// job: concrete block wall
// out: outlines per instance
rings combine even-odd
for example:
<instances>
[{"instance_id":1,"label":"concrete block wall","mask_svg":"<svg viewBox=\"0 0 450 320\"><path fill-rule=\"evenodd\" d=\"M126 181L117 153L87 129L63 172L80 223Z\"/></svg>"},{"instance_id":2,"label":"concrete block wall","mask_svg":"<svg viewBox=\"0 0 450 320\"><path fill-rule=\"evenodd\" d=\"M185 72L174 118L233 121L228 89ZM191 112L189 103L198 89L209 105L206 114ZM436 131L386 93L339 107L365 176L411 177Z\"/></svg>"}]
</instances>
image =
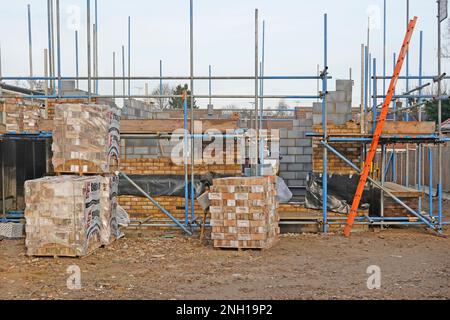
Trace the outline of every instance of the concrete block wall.
<instances>
[{"instance_id":1,"label":"concrete block wall","mask_svg":"<svg viewBox=\"0 0 450 320\"><path fill-rule=\"evenodd\" d=\"M353 80L336 80L336 91L329 91L326 97L327 106L327 114L328 122L334 124L338 125L342 125L349 121L353 119L352 110L352 94ZM314 124L322 124L322 102L318 102L313 104L313 120Z\"/></svg>"},{"instance_id":2,"label":"concrete block wall","mask_svg":"<svg viewBox=\"0 0 450 320\"><path fill-rule=\"evenodd\" d=\"M292 129L280 128L280 175L285 181L288 187L305 187L307 174L312 171L312 157L313 153L312 146L312 139L306 136L306 132L312 132L313 121L312 116L313 114L311 108L299 108L296 113L296 117L292 121ZM291 191L295 194L301 194L303 188L291 188Z\"/></svg>"}]
</instances>

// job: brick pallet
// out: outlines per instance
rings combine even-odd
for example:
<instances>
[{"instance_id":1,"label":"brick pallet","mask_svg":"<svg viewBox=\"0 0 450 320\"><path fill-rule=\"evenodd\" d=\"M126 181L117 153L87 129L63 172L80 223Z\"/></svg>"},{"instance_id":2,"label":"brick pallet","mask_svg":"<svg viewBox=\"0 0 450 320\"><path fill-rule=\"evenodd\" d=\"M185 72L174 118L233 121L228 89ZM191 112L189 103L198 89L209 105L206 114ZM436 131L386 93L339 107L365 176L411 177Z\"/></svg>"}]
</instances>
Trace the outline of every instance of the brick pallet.
<instances>
[{"instance_id":1,"label":"brick pallet","mask_svg":"<svg viewBox=\"0 0 450 320\"><path fill-rule=\"evenodd\" d=\"M89 173L101 174L113 172L118 169L119 157L120 127L120 110L106 105L82 104L64 104L55 106L55 115L53 133L53 142L52 146L53 156L52 160L55 172L62 173L76 173L78 174Z\"/></svg>"},{"instance_id":2,"label":"brick pallet","mask_svg":"<svg viewBox=\"0 0 450 320\"><path fill-rule=\"evenodd\" d=\"M35 133L39 132L39 125L41 117L40 110L40 106L36 104L32 104L24 103L14 99L8 98L3 105L3 109L5 112L5 126L6 132L25 133Z\"/></svg>"},{"instance_id":3,"label":"brick pallet","mask_svg":"<svg viewBox=\"0 0 450 320\"><path fill-rule=\"evenodd\" d=\"M47 177L25 182L25 197L26 207L25 211L26 225L26 239L27 255L36 256L58 256L81 257L89 254L101 246L101 208L100 204L101 194L101 182L98 176L87 177L69 176L61 176L59 177Z\"/></svg>"},{"instance_id":4,"label":"brick pallet","mask_svg":"<svg viewBox=\"0 0 450 320\"><path fill-rule=\"evenodd\" d=\"M214 242L214 247L221 248L256 249L267 249L274 245L278 239L279 233L278 203L276 197L276 176L268 177L238 177L218 179L213 180L213 185L209 193L212 231L211 236Z\"/></svg>"}]
</instances>

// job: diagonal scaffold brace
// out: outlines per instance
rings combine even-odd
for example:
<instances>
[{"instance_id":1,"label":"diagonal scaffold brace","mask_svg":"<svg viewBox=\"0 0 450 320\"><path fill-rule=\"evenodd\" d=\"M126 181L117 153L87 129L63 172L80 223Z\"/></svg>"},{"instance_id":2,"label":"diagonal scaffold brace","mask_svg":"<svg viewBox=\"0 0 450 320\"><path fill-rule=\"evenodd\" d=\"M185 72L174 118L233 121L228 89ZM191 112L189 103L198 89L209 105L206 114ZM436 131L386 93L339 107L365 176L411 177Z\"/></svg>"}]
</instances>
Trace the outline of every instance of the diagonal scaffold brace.
<instances>
[{"instance_id":1,"label":"diagonal scaffold brace","mask_svg":"<svg viewBox=\"0 0 450 320\"><path fill-rule=\"evenodd\" d=\"M364 167L360 175L360 179L356 191L348 218L344 230L344 234L347 238L350 235L362 196L370 171L371 166L377 150L385 121L388 113L389 106L394 95L396 85L405 59L407 53L409 49L409 45L417 22L417 17L414 17L409 23L405 37L399 55L394 71L394 73L389 86L386 98L383 104L381 111L373 136L371 145L365 161Z\"/></svg>"}]
</instances>

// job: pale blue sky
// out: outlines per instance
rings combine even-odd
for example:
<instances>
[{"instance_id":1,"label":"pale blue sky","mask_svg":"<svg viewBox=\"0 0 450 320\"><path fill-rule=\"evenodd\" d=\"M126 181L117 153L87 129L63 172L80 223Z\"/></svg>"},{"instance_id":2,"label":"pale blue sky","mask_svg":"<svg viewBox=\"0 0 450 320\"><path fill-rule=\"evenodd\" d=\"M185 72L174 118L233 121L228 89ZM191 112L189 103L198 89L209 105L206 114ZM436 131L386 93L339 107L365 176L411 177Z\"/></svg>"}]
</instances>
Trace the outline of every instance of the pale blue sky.
<instances>
[{"instance_id":1,"label":"pale blue sky","mask_svg":"<svg viewBox=\"0 0 450 320\"><path fill-rule=\"evenodd\" d=\"M382 20L383 0L231 0L227 1L211 0L194 0L195 30L195 75L207 75L209 63L213 66L213 75L254 75L254 9L259 8L261 21L266 20L266 75L315 75L317 64L323 65L323 14L328 12L329 40L329 62L330 74L335 79L348 77L351 66L355 83L354 105L358 105L360 78L360 44L366 41L367 19L369 12L375 12L374 18L380 23L371 32L371 50L377 58L378 70L382 72ZM112 51L117 53L117 72L121 72L121 45L127 43L127 16L132 16L132 75L159 75L159 59L164 60L164 75L189 75L189 0L98 0L99 12L99 72L101 76L112 75ZM32 5L32 14L35 75L43 75L43 51L47 44L47 29L46 0L2 0L0 20L3 67L3 76L28 75L27 3ZM436 0L410 0L410 13L419 17L415 35L412 40L410 67L411 73L418 74L419 31L424 30L424 73L430 75L437 74L436 52L437 44L436 15L437 9ZM70 26L70 9L77 5L81 9L80 49L80 68L82 76L86 74L86 0L61 0L62 48L62 75L75 75L75 59L74 32ZM387 62L388 73L392 72L392 53L399 50L406 28L406 0L387 0L388 7ZM265 81L265 94L316 94L316 81ZM226 82L213 82L214 94L253 94L253 81ZM207 82L196 82L196 93L207 94ZM100 93L111 94L111 81L100 84ZM133 93L139 93L138 87L144 88L144 82L132 82ZM309 105L311 100L287 101L290 106L298 104ZM249 106L248 100L236 100L235 104L239 106ZM213 101L217 107L231 103L227 100ZM266 101L267 106L277 105L277 101ZM159 82L151 82L150 88L157 86ZM122 87L119 81L117 87L119 93ZM330 85L334 89L334 79ZM203 106L206 101L199 101Z\"/></svg>"}]
</instances>

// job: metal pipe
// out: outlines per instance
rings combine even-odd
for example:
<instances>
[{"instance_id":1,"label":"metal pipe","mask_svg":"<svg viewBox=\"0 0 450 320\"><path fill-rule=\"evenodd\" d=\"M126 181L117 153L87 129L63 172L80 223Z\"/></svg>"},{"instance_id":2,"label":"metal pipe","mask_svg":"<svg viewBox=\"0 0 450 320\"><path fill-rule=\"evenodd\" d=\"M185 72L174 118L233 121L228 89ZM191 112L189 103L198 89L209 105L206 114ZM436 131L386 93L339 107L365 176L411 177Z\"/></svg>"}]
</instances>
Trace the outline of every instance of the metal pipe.
<instances>
[{"instance_id":1,"label":"metal pipe","mask_svg":"<svg viewBox=\"0 0 450 320\"><path fill-rule=\"evenodd\" d=\"M211 81L212 72L211 65L209 65L209 79L210 77L209 82L209 105L212 105L212 97L211 99L212 91L212 79Z\"/></svg>"},{"instance_id":2,"label":"metal pipe","mask_svg":"<svg viewBox=\"0 0 450 320\"><path fill-rule=\"evenodd\" d=\"M184 188L185 194L185 225L187 226L189 223L189 194L188 187L189 181L188 164L189 166L188 159L188 116L187 118L188 113L188 109L187 94L184 98L183 103L183 113L184 135L183 139L184 141L184 145L183 154L184 160L185 182Z\"/></svg>"},{"instance_id":3,"label":"metal pipe","mask_svg":"<svg viewBox=\"0 0 450 320\"><path fill-rule=\"evenodd\" d=\"M262 41L262 58L260 68L260 77L264 76L265 58L265 20L263 20ZM259 145L260 143L259 150L260 159L261 169L264 164L264 152L265 142L262 136L260 134L260 138ZM260 101L259 127L262 131L263 125L262 120L263 122L264 102L264 98L261 98ZM264 80L260 78L260 95L263 96L264 94ZM260 173L262 176L262 171Z\"/></svg>"},{"instance_id":4,"label":"metal pipe","mask_svg":"<svg viewBox=\"0 0 450 320\"><path fill-rule=\"evenodd\" d=\"M116 53L114 50L113 55L113 77L115 77L116 73ZM113 93L114 99L115 101L116 91L116 80L113 80Z\"/></svg>"},{"instance_id":5,"label":"metal pipe","mask_svg":"<svg viewBox=\"0 0 450 320\"><path fill-rule=\"evenodd\" d=\"M439 144L438 147L438 213L439 231L443 230L442 229L442 168L442 144ZM438 1L438 75L442 74L442 52L441 29L441 13L440 6L442 3L442 1ZM442 102L439 98L438 105L438 133L440 138L442 138ZM440 97L442 92L441 79L438 79L438 91L437 96Z\"/></svg>"},{"instance_id":6,"label":"metal pipe","mask_svg":"<svg viewBox=\"0 0 450 320\"><path fill-rule=\"evenodd\" d=\"M426 104L428 102L422 102L424 103L420 103L412 106L396 109L395 111L389 111L388 114L396 114L397 112L401 112L401 111L414 109Z\"/></svg>"},{"instance_id":7,"label":"metal pipe","mask_svg":"<svg viewBox=\"0 0 450 320\"><path fill-rule=\"evenodd\" d=\"M55 41L54 22L54 4L53 0L51 0L51 28L52 48L51 46L52 53L51 57L52 71L52 77L54 77L55 79L56 80L55 73L56 75L55 58L56 57L55 50ZM53 94L56 94L56 84L54 80L52 85L53 87Z\"/></svg>"},{"instance_id":8,"label":"metal pipe","mask_svg":"<svg viewBox=\"0 0 450 320\"><path fill-rule=\"evenodd\" d=\"M364 96L365 90L364 91L365 84L364 86L365 74L365 49L364 44L361 44L361 92L360 101L361 101L360 108L360 118L361 134L365 133L364 123L365 125L365 117L364 102L365 94Z\"/></svg>"},{"instance_id":9,"label":"metal pipe","mask_svg":"<svg viewBox=\"0 0 450 320\"><path fill-rule=\"evenodd\" d=\"M406 54L406 91L409 91L409 49ZM410 19L409 10L410 12L410 5L409 0L406 0L406 30L408 30L408 27ZM408 121L409 121L409 113L410 112L406 111L406 116L405 120ZM408 106L409 102L408 98L405 98L405 105ZM407 155L407 161L409 160Z\"/></svg>"},{"instance_id":10,"label":"metal pipe","mask_svg":"<svg viewBox=\"0 0 450 320\"><path fill-rule=\"evenodd\" d=\"M368 100L369 96L368 91L368 86L369 78L368 80L369 69L368 71L369 66L368 59L368 49L366 45L365 47L365 64L364 62L365 70L364 90L364 112L366 115L368 108ZM364 127L366 131L364 133L368 132L364 123Z\"/></svg>"},{"instance_id":11,"label":"metal pipe","mask_svg":"<svg viewBox=\"0 0 450 320\"><path fill-rule=\"evenodd\" d=\"M91 17L90 8L91 10L90 0L87 0L87 56L88 86L88 101L90 104L91 100L91 92L92 94L91 85L91 32L90 27L91 29L91 25L90 21Z\"/></svg>"},{"instance_id":12,"label":"metal pipe","mask_svg":"<svg viewBox=\"0 0 450 320\"><path fill-rule=\"evenodd\" d=\"M386 177L385 176L385 170L386 150L386 146L384 143L381 148L381 185L384 187ZM380 213L381 217L384 217L384 192L382 189L380 193L381 194L380 205Z\"/></svg>"},{"instance_id":13,"label":"metal pipe","mask_svg":"<svg viewBox=\"0 0 450 320\"><path fill-rule=\"evenodd\" d=\"M47 77L48 71L48 49L44 49L44 73ZM43 118L47 119L48 117L48 99L45 99L45 117ZM49 85L47 80L45 80L44 85L44 91L45 95L48 95L48 87Z\"/></svg>"},{"instance_id":14,"label":"metal pipe","mask_svg":"<svg viewBox=\"0 0 450 320\"><path fill-rule=\"evenodd\" d=\"M52 8L51 10L52 4L52 0L47 0L47 13L48 33L48 52L49 68L49 72L51 77L53 76L52 57L52 45L53 47L52 38ZM54 82L50 81L50 88L53 93L53 83Z\"/></svg>"},{"instance_id":15,"label":"metal pipe","mask_svg":"<svg viewBox=\"0 0 450 320\"><path fill-rule=\"evenodd\" d=\"M76 78L77 76L76 84L76 88L79 89L79 53L78 36L78 32L76 29L75 34L75 50L76 58L75 62L76 70Z\"/></svg>"},{"instance_id":16,"label":"metal pipe","mask_svg":"<svg viewBox=\"0 0 450 320\"><path fill-rule=\"evenodd\" d=\"M3 215L6 220L6 205L5 201L6 201L5 191L6 185L5 187L6 181L5 176L4 157L5 152L2 149L1 156L1 161L2 179L2 205ZM4 144L1 145L0 148L2 148L6 145Z\"/></svg>"},{"instance_id":17,"label":"metal pipe","mask_svg":"<svg viewBox=\"0 0 450 320\"><path fill-rule=\"evenodd\" d=\"M417 171L416 169L418 175L417 180L417 188L419 192L422 192L422 148L421 144L417 144L417 148L416 151L418 148L417 154L418 152L418 159L417 157L418 162L418 166ZM418 202L418 212L422 213L422 197L423 196L419 195Z\"/></svg>"},{"instance_id":18,"label":"metal pipe","mask_svg":"<svg viewBox=\"0 0 450 320\"><path fill-rule=\"evenodd\" d=\"M58 78L58 95L60 96L62 93L61 69L61 46L60 25L60 4L59 0L56 0L56 10L57 30L57 58Z\"/></svg>"},{"instance_id":19,"label":"metal pipe","mask_svg":"<svg viewBox=\"0 0 450 320\"><path fill-rule=\"evenodd\" d=\"M255 130L255 147L256 167L258 171L254 172L256 176L260 175L258 163L259 163L259 134L258 111L258 88L259 82L258 84L259 70L258 72L259 66L259 32L258 34L259 28L259 14L258 9L255 9L255 94L254 98L255 110L255 122L254 126Z\"/></svg>"},{"instance_id":20,"label":"metal pipe","mask_svg":"<svg viewBox=\"0 0 450 320\"><path fill-rule=\"evenodd\" d=\"M167 76L163 77L159 76L135 76L129 77L125 76L121 77L103 76L96 77L91 75L91 80L129 80L162 80L189 80L192 78L189 76ZM314 76L301 78L301 76L264 76L263 79L266 80L313 80L317 79L321 80L323 78ZM33 77L25 76L6 76L1 78L4 80L53 80L58 78L56 77L49 77L37 76ZM254 80L254 76L212 76L211 79L214 80ZM194 76L194 80L208 80L209 82L210 76ZM61 78L64 80L75 80L78 78L75 76L66 76ZM87 80L89 77L79 77L80 80ZM333 79L329 75L327 78L328 80ZM435 77L430 77L430 79L435 79Z\"/></svg>"},{"instance_id":21,"label":"metal pipe","mask_svg":"<svg viewBox=\"0 0 450 320\"><path fill-rule=\"evenodd\" d=\"M386 29L387 21L387 11L386 0L384 0L384 4L383 11L384 15L383 24L383 75L385 78L386 74L386 39L387 27ZM387 81L383 80L383 93L386 93L386 82Z\"/></svg>"},{"instance_id":22,"label":"metal pipe","mask_svg":"<svg viewBox=\"0 0 450 320\"><path fill-rule=\"evenodd\" d=\"M28 95L11 95L7 96L8 98L39 99L43 99L47 98L52 99L62 98L69 99L87 99L90 97L87 95L61 95L63 96L55 95L48 95L30 94ZM262 98L267 99L316 99L316 96L298 96L266 95ZM211 97L214 99L250 99L254 98L254 95L212 95ZM171 98L176 97L181 99L182 95L152 95L146 96L141 94L139 95L132 95L133 98L153 98L157 99L164 98ZM91 95L90 98L113 98L113 95ZM208 99L210 95L206 94L207 95L196 95L196 98L203 99ZM115 96L118 98L128 98L128 95ZM258 95L258 100L261 96ZM7 98L2 96L0 98Z\"/></svg>"},{"instance_id":23,"label":"metal pipe","mask_svg":"<svg viewBox=\"0 0 450 320\"><path fill-rule=\"evenodd\" d=\"M128 20L128 79L128 94L130 100L131 98L131 83L130 79L131 75L131 18L129 15Z\"/></svg>"},{"instance_id":24,"label":"metal pipe","mask_svg":"<svg viewBox=\"0 0 450 320\"><path fill-rule=\"evenodd\" d=\"M122 95L124 99L123 102L123 107L125 107L125 91L126 93L125 85L126 87L125 80L125 48L122 44L122 64L123 82Z\"/></svg>"},{"instance_id":25,"label":"metal pipe","mask_svg":"<svg viewBox=\"0 0 450 320\"><path fill-rule=\"evenodd\" d=\"M96 80L97 74L97 69L96 62L97 64L96 57L97 54L96 49L97 51L96 43L97 39L96 30L96 26L94 22L93 27L93 74L94 76L93 81L94 91L95 95L98 95L97 88L97 81L99 80Z\"/></svg>"},{"instance_id":26,"label":"metal pipe","mask_svg":"<svg viewBox=\"0 0 450 320\"><path fill-rule=\"evenodd\" d=\"M324 63L324 67L322 83L322 128L325 141L328 135L327 130L327 123L328 119L327 112L327 83L328 63L327 58L328 42L327 35L328 37L327 28L327 14L324 14L324 57L323 55ZM323 191L323 233L328 233L328 203L327 199L328 195L328 152L327 148L323 148L323 175L322 179Z\"/></svg>"},{"instance_id":27,"label":"metal pipe","mask_svg":"<svg viewBox=\"0 0 450 320\"><path fill-rule=\"evenodd\" d=\"M429 171L429 182L428 180L429 188L429 216L432 217L433 217L433 171L433 154L432 149L429 145L428 149L428 153Z\"/></svg>"},{"instance_id":28,"label":"metal pipe","mask_svg":"<svg viewBox=\"0 0 450 320\"><path fill-rule=\"evenodd\" d=\"M120 175L121 175L131 184L143 195L149 200L160 210L165 214L179 227L189 235L192 235L192 232L190 231L182 224L171 214L149 195L131 179L124 173L120 171Z\"/></svg>"},{"instance_id":29,"label":"metal pipe","mask_svg":"<svg viewBox=\"0 0 450 320\"><path fill-rule=\"evenodd\" d=\"M160 61L160 90L159 94L161 95L165 94L163 92L163 63L161 59ZM164 109L163 103L163 99L160 99L160 109Z\"/></svg>"},{"instance_id":30,"label":"metal pipe","mask_svg":"<svg viewBox=\"0 0 450 320\"><path fill-rule=\"evenodd\" d=\"M98 77L98 61L99 63L98 56L98 4L97 0L95 0L94 6L95 16L95 26L94 30L95 38L94 44L95 48L95 53L94 57L95 65L95 76ZM97 79L95 82L95 91L98 96L99 90L99 82Z\"/></svg>"},{"instance_id":31,"label":"metal pipe","mask_svg":"<svg viewBox=\"0 0 450 320\"><path fill-rule=\"evenodd\" d=\"M33 55L32 36L31 16L31 5L29 4L27 5L28 13L28 30L29 50L29 69L30 77L33 77ZM34 90L34 86L33 81L30 81L30 86L31 90Z\"/></svg>"},{"instance_id":32,"label":"metal pipe","mask_svg":"<svg viewBox=\"0 0 450 320\"><path fill-rule=\"evenodd\" d=\"M426 224L433 230L435 230L435 226L427 219L412 209L406 204L386 188L382 186L379 182L372 178L373 177L368 176L368 180L372 182L375 186L382 190L395 201L406 209L411 213L420 219ZM321 140L321 144L331 151L337 156L359 173L361 172L361 169L359 168L346 158L341 153L325 142Z\"/></svg>"},{"instance_id":33,"label":"metal pipe","mask_svg":"<svg viewBox=\"0 0 450 320\"><path fill-rule=\"evenodd\" d=\"M194 92L194 5L193 0L190 0L190 87L191 91L190 98L190 113L191 119L190 123L191 133L195 133L194 122L194 105L195 101ZM195 170L195 139L196 138L192 137L191 142L191 202L191 221L193 221L195 214L194 192Z\"/></svg>"},{"instance_id":34,"label":"metal pipe","mask_svg":"<svg viewBox=\"0 0 450 320\"><path fill-rule=\"evenodd\" d=\"M376 99L377 91L377 81L374 77L373 82L373 90L374 94L373 99L373 104L372 113L373 111L372 118L372 132L375 132L375 130L377 122L377 97ZM376 76L376 58L374 58L373 61L373 75Z\"/></svg>"},{"instance_id":35,"label":"metal pipe","mask_svg":"<svg viewBox=\"0 0 450 320\"><path fill-rule=\"evenodd\" d=\"M423 31L420 31L419 56L419 95L422 95L422 84L423 64ZM419 108L418 120L421 121L422 121L422 107ZM418 103L422 102L420 98Z\"/></svg>"}]
</instances>

